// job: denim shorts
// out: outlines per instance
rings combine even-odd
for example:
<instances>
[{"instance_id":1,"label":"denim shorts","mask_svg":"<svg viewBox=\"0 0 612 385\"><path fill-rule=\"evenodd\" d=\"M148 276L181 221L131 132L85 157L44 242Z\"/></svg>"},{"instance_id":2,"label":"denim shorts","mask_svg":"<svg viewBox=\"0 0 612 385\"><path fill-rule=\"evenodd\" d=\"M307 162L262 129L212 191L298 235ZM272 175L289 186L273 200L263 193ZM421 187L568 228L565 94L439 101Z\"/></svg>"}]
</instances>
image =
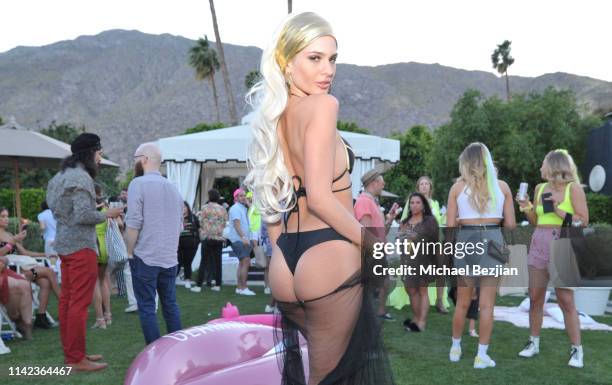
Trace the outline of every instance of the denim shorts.
<instances>
[{"instance_id":1,"label":"denim shorts","mask_svg":"<svg viewBox=\"0 0 612 385\"><path fill-rule=\"evenodd\" d=\"M231 243L231 247L236 257L240 260L241 260L246 257L249 257L252 249L251 245L247 246L246 247L242 241L236 241L238 242L233 242Z\"/></svg>"}]
</instances>

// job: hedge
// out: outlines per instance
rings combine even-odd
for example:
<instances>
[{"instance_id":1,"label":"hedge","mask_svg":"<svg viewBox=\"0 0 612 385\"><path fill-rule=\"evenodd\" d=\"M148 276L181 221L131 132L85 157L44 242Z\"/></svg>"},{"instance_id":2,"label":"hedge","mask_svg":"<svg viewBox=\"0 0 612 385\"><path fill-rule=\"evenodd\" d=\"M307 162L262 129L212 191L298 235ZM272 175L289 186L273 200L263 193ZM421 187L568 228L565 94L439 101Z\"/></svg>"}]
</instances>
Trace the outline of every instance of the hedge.
<instances>
[{"instance_id":1,"label":"hedge","mask_svg":"<svg viewBox=\"0 0 612 385\"><path fill-rule=\"evenodd\" d=\"M46 196L45 190L40 188L27 188L21 190L20 197L21 195L21 205L22 217L33 221L37 221L37 216L41 211L41 204L44 200ZM0 189L0 207L6 207L9 211L9 216L15 216L15 191L12 189Z\"/></svg>"},{"instance_id":2,"label":"hedge","mask_svg":"<svg viewBox=\"0 0 612 385\"><path fill-rule=\"evenodd\" d=\"M610 196L594 193L587 193L587 203L589 214L589 223L605 223L612 224L612 196Z\"/></svg>"}]
</instances>

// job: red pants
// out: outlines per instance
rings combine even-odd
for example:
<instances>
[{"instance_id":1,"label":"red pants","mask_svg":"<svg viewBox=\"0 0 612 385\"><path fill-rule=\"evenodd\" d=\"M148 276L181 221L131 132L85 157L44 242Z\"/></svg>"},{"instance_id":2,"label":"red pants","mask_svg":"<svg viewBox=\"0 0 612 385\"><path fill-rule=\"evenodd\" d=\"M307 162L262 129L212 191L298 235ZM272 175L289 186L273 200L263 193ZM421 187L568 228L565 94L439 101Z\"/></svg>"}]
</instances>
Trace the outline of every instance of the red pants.
<instances>
[{"instance_id":1,"label":"red pants","mask_svg":"<svg viewBox=\"0 0 612 385\"><path fill-rule=\"evenodd\" d=\"M86 324L88 316L88 307L92 301L97 275L97 259L95 251L91 249L82 249L72 254L61 256L61 297L59 303L60 334L65 357L65 364L78 363L86 357Z\"/></svg>"}]
</instances>

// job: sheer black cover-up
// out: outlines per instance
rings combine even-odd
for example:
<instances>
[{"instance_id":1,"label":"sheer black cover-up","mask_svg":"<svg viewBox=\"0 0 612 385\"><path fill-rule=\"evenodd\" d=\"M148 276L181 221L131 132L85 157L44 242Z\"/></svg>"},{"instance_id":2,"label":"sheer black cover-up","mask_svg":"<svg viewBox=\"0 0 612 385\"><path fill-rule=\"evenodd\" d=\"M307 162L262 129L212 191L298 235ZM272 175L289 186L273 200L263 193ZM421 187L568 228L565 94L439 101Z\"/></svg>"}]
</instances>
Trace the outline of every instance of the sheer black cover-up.
<instances>
[{"instance_id":1,"label":"sheer black cover-up","mask_svg":"<svg viewBox=\"0 0 612 385\"><path fill-rule=\"evenodd\" d=\"M392 385L394 382L387 356L384 348L381 330L382 324L375 312L376 285L371 281L363 279L361 268L335 289L321 297L294 302L282 302L277 300L279 326L275 331L275 343L283 347L276 352L282 376L281 385L308 385L299 342L300 332L308 342L308 357L311 367L315 362L330 369L317 384L322 385ZM312 246L331 240L350 241L331 228L300 232L299 227L299 206L297 205L284 219L285 229L276 243L281 249L292 274L294 274L298 262L303 253ZM293 211L298 213L298 228L296 233L287 233L286 224ZM347 158L347 169L334 182L352 169L354 155L348 144L344 142ZM295 176L299 184L294 190L296 201L307 195L299 177ZM333 192L350 189L351 185Z\"/></svg>"}]
</instances>

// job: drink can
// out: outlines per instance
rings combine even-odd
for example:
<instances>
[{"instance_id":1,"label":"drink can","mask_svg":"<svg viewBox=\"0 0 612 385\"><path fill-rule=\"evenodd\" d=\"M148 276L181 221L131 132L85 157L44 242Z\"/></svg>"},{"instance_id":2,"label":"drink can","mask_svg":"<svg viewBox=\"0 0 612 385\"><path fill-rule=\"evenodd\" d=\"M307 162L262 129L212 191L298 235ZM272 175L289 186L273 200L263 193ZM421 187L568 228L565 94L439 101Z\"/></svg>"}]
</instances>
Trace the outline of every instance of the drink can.
<instances>
[{"instance_id":1,"label":"drink can","mask_svg":"<svg viewBox=\"0 0 612 385\"><path fill-rule=\"evenodd\" d=\"M521 184L520 182L519 193L519 200L527 200L527 195L528 183L522 182Z\"/></svg>"}]
</instances>

